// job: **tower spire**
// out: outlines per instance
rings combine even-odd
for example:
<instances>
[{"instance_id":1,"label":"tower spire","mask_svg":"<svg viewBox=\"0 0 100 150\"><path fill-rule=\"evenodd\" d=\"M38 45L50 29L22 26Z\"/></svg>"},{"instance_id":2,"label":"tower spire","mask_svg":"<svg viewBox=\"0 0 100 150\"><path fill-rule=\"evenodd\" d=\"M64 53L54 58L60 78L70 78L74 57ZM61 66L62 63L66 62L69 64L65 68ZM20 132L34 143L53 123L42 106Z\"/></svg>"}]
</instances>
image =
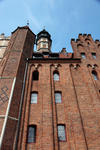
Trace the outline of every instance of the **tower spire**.
<instances>
[{"instance_id":1,"label":"tower spire","mask_svg":"<svg viewBox=\"0 0 100 150\"><path fill-rule=\"evenodd\" d=\"M27 20L27 26L29 26L29 20Z\"/></svg>"}]
</instances>

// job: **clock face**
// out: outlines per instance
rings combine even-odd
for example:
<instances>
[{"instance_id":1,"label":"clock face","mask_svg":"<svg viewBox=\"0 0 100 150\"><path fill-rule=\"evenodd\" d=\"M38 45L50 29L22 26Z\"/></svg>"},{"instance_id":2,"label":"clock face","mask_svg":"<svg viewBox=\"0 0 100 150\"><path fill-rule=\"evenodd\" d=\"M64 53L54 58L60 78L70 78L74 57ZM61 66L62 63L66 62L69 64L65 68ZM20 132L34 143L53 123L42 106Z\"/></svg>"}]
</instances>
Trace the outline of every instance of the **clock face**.
<instances>
[{"instance_id":1,"label":"clock face","mask_svg":"<svg viewBox=\"0 0 100 150\"><path fill-rule=\"evenodd\" d=\"M9 97L8 96L7 90L8 92L8 88L9 87L5 86L1 88L0 91L0 108L7 100L8 102Z\"/></svg>"}]
</instances>

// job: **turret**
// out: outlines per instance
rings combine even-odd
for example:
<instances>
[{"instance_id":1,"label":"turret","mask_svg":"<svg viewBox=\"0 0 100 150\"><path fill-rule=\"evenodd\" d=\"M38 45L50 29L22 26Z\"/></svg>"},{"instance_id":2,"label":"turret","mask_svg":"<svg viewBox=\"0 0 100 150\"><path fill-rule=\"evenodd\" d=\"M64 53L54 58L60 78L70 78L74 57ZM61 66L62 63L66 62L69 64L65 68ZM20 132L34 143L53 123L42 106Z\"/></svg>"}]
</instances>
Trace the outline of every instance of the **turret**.
<instances>
[{"instance_id":1,"label":"turret","mask_svg":"<svg viewBox=\"0 0 100 150\"><path fill-rule=\"evenodd\" d=\"M44 28L42 31L37 34L36 42L37 48L37 52L50 52L51 50L51 45L52 43L51 36Z\"/></svg>"}]
</instances>

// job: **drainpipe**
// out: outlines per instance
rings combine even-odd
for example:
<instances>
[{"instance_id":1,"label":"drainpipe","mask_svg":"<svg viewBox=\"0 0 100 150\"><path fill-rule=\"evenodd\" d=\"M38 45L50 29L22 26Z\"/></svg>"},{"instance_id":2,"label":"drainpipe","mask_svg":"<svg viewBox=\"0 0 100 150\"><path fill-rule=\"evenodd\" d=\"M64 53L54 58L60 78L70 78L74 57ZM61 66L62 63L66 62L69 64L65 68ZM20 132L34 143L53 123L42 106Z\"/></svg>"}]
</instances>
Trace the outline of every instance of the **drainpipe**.
<instances>
[{"instance_id":1,"label":"drainpipe","mask_svg":"<svg viewBox=\"0 0 100 150\"><path fill-rule=\"evenodd\" d=\"M15 143L14 150L17 150L18 144L17 146L19 137L20 125L21 121L22 109L24 96L25 86L27 73L28 67L28 63L27 61L26 63L25 72L24 77L22 90L21 99L19 111L19 115L18 120L17 129L16 133L17 131L16 136ZM28 57L27 60L28 61Z\"/></svg>"}]
</instances>

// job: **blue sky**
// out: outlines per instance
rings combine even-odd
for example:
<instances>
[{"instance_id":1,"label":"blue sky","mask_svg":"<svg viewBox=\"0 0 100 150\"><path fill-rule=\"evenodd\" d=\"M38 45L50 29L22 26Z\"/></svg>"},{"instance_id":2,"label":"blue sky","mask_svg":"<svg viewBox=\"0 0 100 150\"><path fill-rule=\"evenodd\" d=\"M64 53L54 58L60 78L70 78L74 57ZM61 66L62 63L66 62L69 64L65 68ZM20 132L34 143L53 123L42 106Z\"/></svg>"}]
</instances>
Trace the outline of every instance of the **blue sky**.
<instances>
[{"instance_id":1,"label":"blue sky","mask_svg":"<svg viewBox=\"0 0 100 150\"><path fill-rule=\"evenodd\" d=\"M68 52L72 51L70 43L71 38L77 38L79 33L87 33L92 34L93 39L100 39L100 0L0 0L0 33L5 33L6 36L10 35L12 31L13 31L19 26L23 26L27 24L27 20L29 20L30 27L32 31L36 34L42 30L44 25L47 31L51 34L52 38L52 51L55 52L59 52L65 46Z\"/></svg>"}]
</instances>

